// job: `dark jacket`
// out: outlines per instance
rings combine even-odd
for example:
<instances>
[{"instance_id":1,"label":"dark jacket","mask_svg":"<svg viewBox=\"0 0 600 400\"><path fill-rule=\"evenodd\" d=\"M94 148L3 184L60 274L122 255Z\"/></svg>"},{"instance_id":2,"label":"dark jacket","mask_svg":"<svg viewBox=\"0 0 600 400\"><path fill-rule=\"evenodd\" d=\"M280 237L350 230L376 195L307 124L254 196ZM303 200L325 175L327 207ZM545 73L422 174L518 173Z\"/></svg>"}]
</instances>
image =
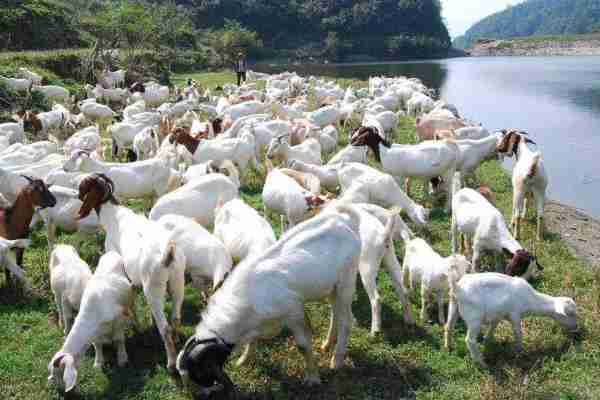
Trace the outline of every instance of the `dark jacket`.
<instances>
[{"instance_id":1,"label":"dark jacket","mask_svg":"<svg viewBox=\"0 0 600 400\"><path fill-rule=\"evenodd\" d=\"M236 59L234 66L234 70L237 72L246 72L247 70L247 62L246 58L241 58L237 60Z\"/></svg>"}]
</instances>

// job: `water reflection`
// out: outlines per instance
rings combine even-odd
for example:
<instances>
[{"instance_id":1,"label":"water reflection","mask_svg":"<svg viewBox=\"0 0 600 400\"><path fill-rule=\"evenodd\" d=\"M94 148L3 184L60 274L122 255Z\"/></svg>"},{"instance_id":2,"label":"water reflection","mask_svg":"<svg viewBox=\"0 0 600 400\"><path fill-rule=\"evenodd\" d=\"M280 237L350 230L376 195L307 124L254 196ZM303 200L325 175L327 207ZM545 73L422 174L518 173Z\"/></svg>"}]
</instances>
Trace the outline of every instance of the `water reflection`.
<instances>
[{"instance_id":1,"label":"water reflection","mask_svg":"<svg viewBox=\"0 0 600 400\"><path fill-rule=\"evenodd\" d=\"M260 67L264 72L280 72L284 70L294 70L304 74L366 79L374 75L402 75L419 77L427 86L439 89L443 98L456 105L465 117L481 122L491 130L509 127L520 128L530 132L543 152L546 166L550 176L549 197L586 210L600 218L600 204L597 200L600 188L600 57L511 57L505 58L470 58L385 64L335 65L318 66Z\"/></svg>"}]
</instances>

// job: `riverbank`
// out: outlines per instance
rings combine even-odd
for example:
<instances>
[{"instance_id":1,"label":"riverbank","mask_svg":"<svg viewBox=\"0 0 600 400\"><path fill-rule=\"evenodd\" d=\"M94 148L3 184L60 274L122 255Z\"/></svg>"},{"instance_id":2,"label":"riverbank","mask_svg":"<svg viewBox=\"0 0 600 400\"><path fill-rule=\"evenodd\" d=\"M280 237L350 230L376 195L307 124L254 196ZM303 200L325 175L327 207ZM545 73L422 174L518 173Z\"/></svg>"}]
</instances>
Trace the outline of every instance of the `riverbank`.
<instances>
[{"instance_id":1,"label":"riverbank","mask_svg":"<svg viewBox=\"0 0 600 400\"><path fill-rule=\"evenodd\" d=\"M519 38L508 40L483 39L478 41L473 47L467 50L470 55L475 57L480 56L595 56L600 55L600 34L592 34L590 35L556 36Z\"/></svg>"},{"instance_id":2,"label":"riverbank","mask_svg":"<svg viewBox=\"0 0 600 400\"><path fill-rule=\"evenodd\" d=\"M383 333L374 338L369 336L371 312L367 296L359 283L352 310L358 324L352 330L345 367L337 371L328 370L329 355L318 351L320 339L324 338L328 325L328 306L321 304L310 304L307 308L314 334L314 348L323 384L312 389L302 383L303 361L288 330L273 339L258 342L256 360L238 369L231 360L226 369L240 390L239 400L303 399L396 400L401 398L444 400L467 399L591 399L600 397L600 385L597 379L598 361L595 356L600 349L600 280L583 262L574 256L558 234L549 233L537 246L538 256L545 269L542 277L533 282L536 288L548 294L574 296L578 305L578 314L582 333L575 339L564 334L555 322L546 318L530 318L523 323L525 349L521 354L513 351L514 341L509 323L499 326L495 342L481 347L490 369L481 371L471 361L464 342L465 328L460 322L454 334L456 349L449 353L442 350L443 327L438 324L418 322L417 328L402 324L402 310L388 274L382 270L378 282L382 303ZM35 288L35 296L16 296L4 287L0 276L0 371L0 393L6 398L18 400L39 400L58 397L55 389L46 386L47 364L64 338L55 321L55 305L49 290L47 264L46 230L38 228L32 232L32 248L26 252L25 266ZM142 294L138 294L135 306L142 326L141 333L127 332L127 345L131 363L125 368L116 367L113 354L106 355L112 364L103 370L94 370L92 352L83 357L74 396L87 399L190 399L179 382L169 377L165 367L164 353ZM474 183L483 182L497 192L497 205L506 218L510 216L512 192L510 178L499 163L490 160L479 169ZM444 256L449 254L450 217L436 207L427 229L415 229L416 233L429 242ZM182 325L185 336L191 335L199 319L198 314L207 304L189 284L186 290ZM261 192L264 175L263 170L253 172L241 189L241 197L262 214ZM233 82L235 74L227 72L175 75L174 82L182 85L190 76L209 88ZM414 137L414 119L403 119L393 134L395 143L411 143ZM95 240L85 239L80 251L82 257L93 267L97 264L99 248ZM534 214L530 212L525 223L523 244L528 246L534 236ZM73 244L85 238L59 231L58 242ZM415 292L411 297L413 315L418 315L420 296ZM338 80L343 85L365 86L366 81ZM345 145L350 132L344 129L340 134L341 146ZM417 202L425 202L420 187L414 187ZM269 214L268 220L278 231L279 219ZM394 244L400 260L404 253L403 244ZM135 210L141 211L140 202L128 202Z\"/></svg>"}]
</instances>

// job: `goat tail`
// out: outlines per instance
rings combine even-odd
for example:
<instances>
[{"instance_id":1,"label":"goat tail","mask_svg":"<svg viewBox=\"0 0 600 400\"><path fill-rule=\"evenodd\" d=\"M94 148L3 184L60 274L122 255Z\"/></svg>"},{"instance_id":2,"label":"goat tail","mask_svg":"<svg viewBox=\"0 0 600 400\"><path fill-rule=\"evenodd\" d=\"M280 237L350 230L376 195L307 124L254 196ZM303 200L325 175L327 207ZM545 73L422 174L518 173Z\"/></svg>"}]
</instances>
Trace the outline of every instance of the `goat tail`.
<instances>
[{"instance_id":1,"label":"goat tail","mask_svg":"<svg viewBox=\"0 0 600 400\"><path fill-rule=\"evenodd\" d=\"M536 153L533 157L532 163L527 174L527 178L531 179L535 176L537 172L539 167L539 163L541 159L541 153Z\"/></svg>"},{"instance_id":2,"label":"goat tail","mask_svg":"<svg viewBox=\"0 0 600 400\"><path fill-rule=\"evenodd\" d=\"M462 189L462 175L460 171L456 171L453 178L452 193L453 195L457 195L455 194Z\"/></svg>"},{"instance_id":3,"label":"goat tail","mask_svg":"<svg viewBox=\"0 0 600 400\"><path fill-rule=\"evenodd\" d=\"M176 251L177 251L176 245L174 241L169 241L163 254L161 258L160 264L163 268L167 268L168 269L175 264L175 262L177 259L177 255Z\"/></svg>"}]
</instances>

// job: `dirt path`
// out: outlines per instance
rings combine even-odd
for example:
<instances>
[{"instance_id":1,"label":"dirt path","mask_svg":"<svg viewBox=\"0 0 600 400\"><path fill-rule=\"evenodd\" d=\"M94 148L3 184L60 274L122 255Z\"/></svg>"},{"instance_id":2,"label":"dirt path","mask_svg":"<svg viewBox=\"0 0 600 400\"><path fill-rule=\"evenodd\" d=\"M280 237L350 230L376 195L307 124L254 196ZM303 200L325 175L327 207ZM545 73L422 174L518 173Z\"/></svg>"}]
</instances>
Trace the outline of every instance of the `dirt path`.
<instances>
[{"instance_id":1,"label":"dirt path","mask_svg":"<svg viewBox=\"0 0 600 400\"><path fill-rule=\"evenodd\" d=\"M576 255L593 268L600 268L600 221L593 218L578 209L564 205L554 201L548 201L545 208L546 227L549 231L559 234Z\"/></svg>"}]
</instances>

